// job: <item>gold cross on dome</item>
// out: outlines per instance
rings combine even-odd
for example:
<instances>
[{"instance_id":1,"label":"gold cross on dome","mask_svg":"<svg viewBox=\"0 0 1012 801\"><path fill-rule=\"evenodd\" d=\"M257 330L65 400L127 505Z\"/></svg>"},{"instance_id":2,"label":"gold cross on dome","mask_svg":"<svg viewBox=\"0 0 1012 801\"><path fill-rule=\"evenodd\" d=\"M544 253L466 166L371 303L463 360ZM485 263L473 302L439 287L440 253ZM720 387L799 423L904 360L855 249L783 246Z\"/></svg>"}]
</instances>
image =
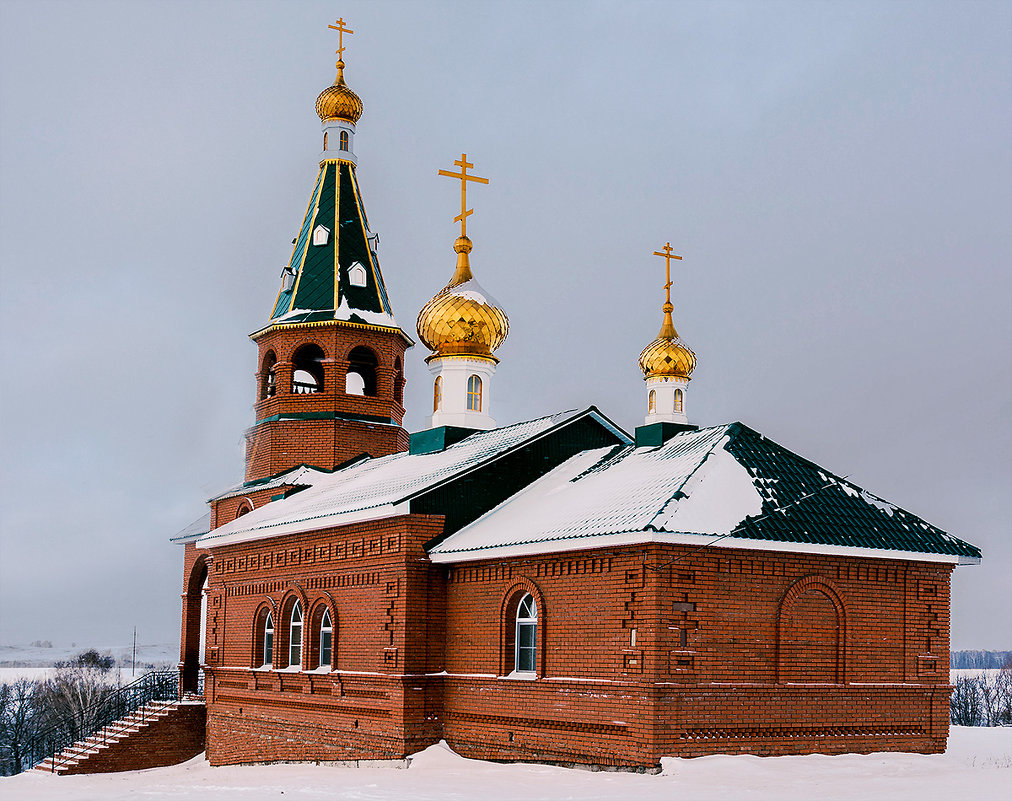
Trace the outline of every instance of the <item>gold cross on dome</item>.
<instances>
[{"instance_id":1,"label":"gold cross on dome","mask_svg":"<svg viewBox=\"0 0 1012 801\"><path fill-rule=\"evenodd\" d=\"M664 286L666 293L666 302L670 304L670 290L672 283L670 273L670 263L672 259L682 260L682 256L674 254L672 247L669 242L665 244L662 250L653 252L653 255L665 258L666 262L666 282Z\"/></svg>"},{"instance_id":2,"label":"gold cross on dome","mask_svg":"<svg viewBox=\"0 0 1012 801\"><path fill-rule=\"evenodd\" d=\"M343 45L343 37L344 33L353 34L354 31L345 27L345 23L342 17L336 21L336 25L328 25L328 28L339 32L339 47L335 52L338 56L338 62L336 66L340 67L343 60L343 53L345 49Z\"/></svg>"},{"instance_id":3,"label":"gold cross on dome","mask_svg":"<svg viewBox=\"0 0 1012 801\"><path fill-rule=\"evenodd\" d=\"M473 210L466 209L466 188L468 180L484 184L489 184L489 179L467 174L467 170L473 168L474 164L467 161L467 154L462 152L460 160L454 160L454 165L461 168L459 173L452 172L440 169L437 175L460 179L461 183L461 212L453 221L461 223L461 236L466 236L466 218L473 214Z\"/></svg>"}]
</instances>

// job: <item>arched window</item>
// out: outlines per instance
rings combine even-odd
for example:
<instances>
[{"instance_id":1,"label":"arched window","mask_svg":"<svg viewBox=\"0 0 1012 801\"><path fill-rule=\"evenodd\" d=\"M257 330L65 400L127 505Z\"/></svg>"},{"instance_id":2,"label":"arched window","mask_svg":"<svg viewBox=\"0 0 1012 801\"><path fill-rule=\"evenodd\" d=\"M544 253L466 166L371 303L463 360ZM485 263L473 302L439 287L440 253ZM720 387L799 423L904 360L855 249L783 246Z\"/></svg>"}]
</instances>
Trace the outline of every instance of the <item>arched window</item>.
<instances>
[{"instance_id":1,"label":"arched window","mask_svg":"<svg viewBox=\"0 0 1012 801\"><path fill-rule=\"evenodd\" d=\"M648 395L648 413L652 414L656 412L656 390L651 390Z\"/></svg>"},{"instance_id":2,"label":"arched window","mask_svg":"<svg viewBox=\"0 0 1012 801\"><path fill-rule=\"evenodd\" d=\"M349 364L345 390L347 394L371 396L377 396L377 381L376 370L378 363L376 355L368 348L360 346L353 349L349 355Z\"/></svg>"},{"instance_id":3,"label":"arched window","mask_svg":"<svg viewBox=\"0 0 1012 801\"><path fill-rule=\"evenodd\" d=\"M311 394L323 391L324 385L324 372L323 368L324 352L318 345L308 344L298 348L293 357L293 371L292 394Z\"/></svg>"},{"instance_id":4,"label":"arched window","mask_svg":"<svg viewBox=\"0 0 1012 801\"><path fill-rule=\"evenodd\" d=\"M296 601L292 609L290 620L289 639L289 653L288 666L301 666L302 660L302 629L303 625L302 611L300 602Z\"/></svg>"},{"instance_id":5,"label":"arched window","mask_svg":"<svg viewBox=\"0 0 1012 801\"><path fill-rule=\"evenodd\" d=\"M340 133L340 149L343 151L349 151L349 133L343 129Z\"/></svg>"},{"instance_id":6,"label":"arched window","mask_svg":"<svg viewBox=\"0 0 1012 801\"><path fill-rule=\"evenodd\" d=\"M327 151L328 145L328 133L326 132L324 134L323 149Z\"/></svg>"},{"instance_id":7,"label":"arched window","mask_svg":"<svg viewBox=\"0 0 1012 801\"><path fill-rule=\"evenodd\" d=\"M276 369L277 358L273 351L268 351L265 355L262 365L260 377L260 400L275 396L276 391Z\"/></svg>"},{"instance_id":8,"label":"arched window","mask_svg":"<svg viewBox=\"0 0 1012 801\"><path fill-rule=\"evenodd\" d=\"M675 389L674 396L674 411L678 413L682 413L683 411L684 398L683 397L683 391L680 389Z\"/></svg>"},{"instance_id":9,"label":"arched window","mask_svg":"<svg viewBox=\"0 0 1012 801\"><path fill-rule=\"evenodd\" d=\"M241 503L235 515L236 519L252 511L252 505L247 501L243 501L245 502Z\"/></svg>"},{"instance_id":10,"label":"arched window","mask_svg":"<svg viewBox=\"0 0 1012 801\"><path fill-rule=\"evenodd\" d=\"M333 627L329 610L324 610L323 616L321 620L319 634L319 667L332 666Z\"/></svg>"},{"instance_id":11,"label":"arched window","mask_svg":"<svg viewBox=\"0 0 1012 801\"><path fill-rule=\"evenodd\" d=\"M468 378L467 387L467 410L480 412L482 409L482 383L480 377L476 375L472 375Z\"/></svg>"},{"instance_id":12,"label":"arched window","mask_svg":"<svg viewBox=\"0 0 1012 801\"><path fill-rule=\"evenodd\" d=\"M439 411L441 406L442 394L442 376L437 376L434 383L433 396L433 412Z\"/></svg>"},{"instance_id":13,"label":"arched window","mask_svg":"<svg viewBox=\"0 0 1012 801\"><path fill-rule=\"evenodd\" d=\"M515 645L515 671L520 672L536 672L537 632L537 609L535 601L532 595L528 593L521 599L517 608Z\"/></svg>"},{"instance_id":14,"label":"arched window","mask_svg":"<svg viewBox=\"0 0 1012 801\"><path fill-rule=\"evenodd\" d=\"M261 647L258 654L260 658L260 665L270 667L273 660L274 630L273 614L269 611L265 610L266 614L262 624Z\"/></svg>"}]
</instances>

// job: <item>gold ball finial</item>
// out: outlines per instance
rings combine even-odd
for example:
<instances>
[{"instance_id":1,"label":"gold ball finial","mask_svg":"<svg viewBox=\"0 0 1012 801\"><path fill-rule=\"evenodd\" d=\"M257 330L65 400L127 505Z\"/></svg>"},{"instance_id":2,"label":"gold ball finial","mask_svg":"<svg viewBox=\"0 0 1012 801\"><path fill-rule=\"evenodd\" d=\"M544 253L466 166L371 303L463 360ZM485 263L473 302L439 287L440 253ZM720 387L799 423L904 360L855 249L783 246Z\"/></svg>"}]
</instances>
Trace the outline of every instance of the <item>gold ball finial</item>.
<instances>
[{"instance_id":1,"label":"gold ball finial","mask_svg":"<svg viewBox=\"0 0 1012 801\"><path fill-rule=\"evenodd\" d=\"M466 236L462 235L455 240L453 247L454 251L459 254L472 252L473 246L473 242Z\"/></svg>"},{"instance_id":2,"label":"gold ball finial","mask_svg":"<svg viewBox=\"0 0 1012 801\"><path fill-rule=\"evenodd\" d=\"M338 31L339 37L339 46L337 50L338 59L336 63L337 73L334 84L321 92L316 101L316 111L322 122L340 119L354 124L361 118L363 111L363 103L356 93L347 86L344 77L345 64L343 60L343 53L345 49L343 42L344 33L353 34L352 30L346 27L343 18L337 20L335 25L328 25L330 29Z\"/></svg>"}]
</instances>

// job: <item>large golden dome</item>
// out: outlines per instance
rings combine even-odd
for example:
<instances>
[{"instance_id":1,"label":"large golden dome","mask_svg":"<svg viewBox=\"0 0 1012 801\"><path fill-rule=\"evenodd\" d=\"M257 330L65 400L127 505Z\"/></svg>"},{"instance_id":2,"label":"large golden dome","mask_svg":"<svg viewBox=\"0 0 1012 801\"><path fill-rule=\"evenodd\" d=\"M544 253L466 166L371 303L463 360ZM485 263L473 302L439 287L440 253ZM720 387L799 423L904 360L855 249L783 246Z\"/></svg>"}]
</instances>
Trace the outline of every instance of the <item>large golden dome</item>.
<instances>
[{"instance_id":1,"label":"large golden dome","mask_svg":"<svg viewBox=\"0 0 1012 801\"><path fill-rule=\"evenodd\" d=\"M506 340L509 327L508 316L474 279L469 268L468 254L472 248L472 243L465 235L455 241L454 249L458 254L457 269L449 284L426 304L419 313L416 326L419 337L428 349L434 352L428 359L452 355L470 355L494 360L493 352Z\"/></svg>"},{"instance_id":2,"label":"large golden dome","mask_svg":"<svg viewBox=\"0 0 1012 801\"><path fill-rule=\"evenodd\" d=\"M363 114L363 104L359 96L348 87L345 81L343 73L344 65L343 61L338 61L338 73L334 83L321 92L316 102L316 111L322 122L337 119L345 120L355 124Z\"/></svg>"},{"instance_id":3,"label":"large golden dome","mask_svg":"<svg viewBox=\"0 0 1012 801\"><path fill-rule=\"evenodd\" d=\"M689 378L696 364L696 355L679 337L673 325L671 314L673 307L669 302L663 305L664 320L658 337L644 348L639 357L639 365L646 377L665 376Z\"/></svg>"}]
</instances>

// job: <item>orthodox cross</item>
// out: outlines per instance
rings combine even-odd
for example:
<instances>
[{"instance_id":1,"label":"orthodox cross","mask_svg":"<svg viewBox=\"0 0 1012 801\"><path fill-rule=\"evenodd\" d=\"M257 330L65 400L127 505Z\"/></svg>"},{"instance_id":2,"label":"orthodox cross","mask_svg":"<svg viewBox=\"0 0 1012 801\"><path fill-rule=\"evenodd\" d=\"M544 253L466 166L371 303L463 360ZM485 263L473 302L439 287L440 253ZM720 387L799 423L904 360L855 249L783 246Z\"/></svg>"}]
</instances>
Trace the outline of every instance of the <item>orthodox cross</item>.
<instances>
[{"instance_id":1,"label":"orthodox cross","mask_svg":"<svg viewBox=\"0 0 1012 801\"><path fill-rule=\"evenodd\" d=\"M466 188L468 180L488 185L489 179L467 174L467 170L474 167L473 163L468 162L466 153L462 153L461 158L454 161L454 165L461 167L460 173L451 172L446 170L439 170L437 175L460 179L461 183L461 212L453 221L461 223L461 236L466 237L466 218L473 214L473 210L466 209Z\"/></svg>"},{"instance_id":2,"label":"orthodox cross","mask_svg":"<svg viewBox=\"0 0 1012 801\"><path fill-rule=\"evenodd\" d=\"M669 241L661 251L654 251L653 255L665 258L666 262L666 282L664 286L666 293L666 303L670 304L671 300L670 295L670 289L672 285L670 274L670 263L672 259L682 260L682 256L674 254Z\"/></svg>"},{"instance_id":3,"label":"orthodox cross","mask_svg":"<svg viewBox=\"0 0 1012 801\"><path fill-rule=\"evenodd\" d=\"M338 56L338 61L336 65L340 68L343 64L343 53L345 49L343 45L343 36L345 33L352 34L355 32L350 29L346 28L343 18L339 18L336 22L336 25L328 25L328 28L339 32L339 47L335 52Z\"/></svg>"}]
</instances>

